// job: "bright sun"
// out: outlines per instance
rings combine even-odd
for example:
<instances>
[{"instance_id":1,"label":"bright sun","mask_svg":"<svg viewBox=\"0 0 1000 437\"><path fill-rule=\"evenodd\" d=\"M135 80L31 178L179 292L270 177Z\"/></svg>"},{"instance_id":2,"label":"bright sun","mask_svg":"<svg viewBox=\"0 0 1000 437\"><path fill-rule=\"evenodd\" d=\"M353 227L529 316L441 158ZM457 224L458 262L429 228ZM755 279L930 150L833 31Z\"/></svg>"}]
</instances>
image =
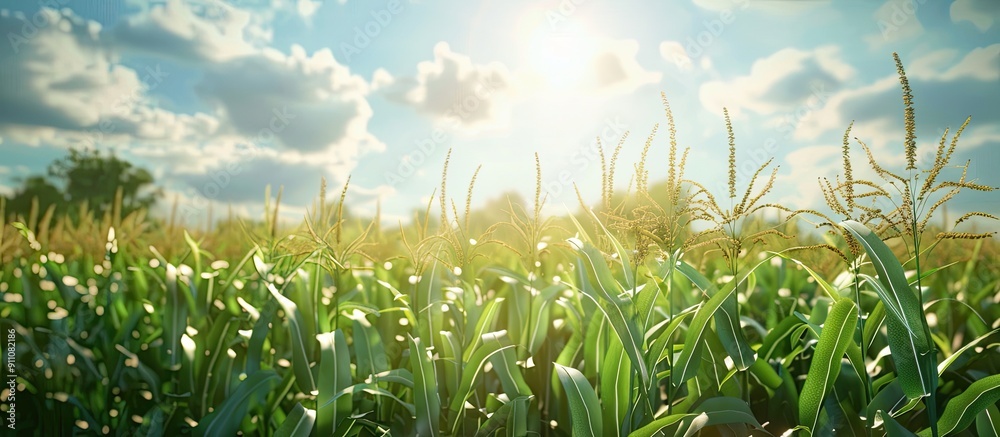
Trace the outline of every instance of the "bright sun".
<instances>
[{"instance_id":1,"label":"bright sun","mask_svg":"<svg viewBox=\"0 0 1000 437\"><path fill-rule=\"evenodd\" d=\"M535 31L529 41L530 64L542 75L547 87L557 89L565 89L577 86L586 78L591 67L595 53L594 37L587 35L579 24L571 23L560 23L564 24L556 32L546 26Z\"/></svg>"}]
</instances>

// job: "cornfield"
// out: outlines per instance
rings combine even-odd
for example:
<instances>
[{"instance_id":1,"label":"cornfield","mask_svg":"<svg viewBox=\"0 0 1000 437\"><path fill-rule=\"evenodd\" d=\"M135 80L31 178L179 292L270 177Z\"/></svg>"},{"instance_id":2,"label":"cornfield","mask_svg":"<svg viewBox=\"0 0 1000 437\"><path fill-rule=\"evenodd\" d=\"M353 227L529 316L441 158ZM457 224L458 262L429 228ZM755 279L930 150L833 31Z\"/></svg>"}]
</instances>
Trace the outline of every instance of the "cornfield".
<instances>
[{"instance_id":1,"label":"cornfield","mask_svg":"<svg viewBox=\"0 0 1000 437\"><path fill-rule=\"evenodd\" d=\"M651 132L626 192L615 191L617 161L626 139L602 157L602 201L561 217L543 217L542 166L536 155L538 189L529 205L509 201L503 223L483 223L470 208L475 178L468 184L464 210L449 197L446 163L440 188L422 213L397 228L344 214L347 186L335 202L327 202L325 181L318 201L299 227L279 227L280 194L260 222L229 221L213 230L189 230L136 213L123 217L110 210L102 220L63 218L41 211L0 224L0 322L7 338L3 417L17 417L17 432L39 434L338 436L358 435L481 436L508 435L638 436L695 435L997 435L1000 430L1000 265L993 231L974 228L997 218L987 212L969 212L950 222L932 220L960 190L994 190L970 180L951 158L968 120L951 136L945 131L932 163L916 161L911 92L897 57L907 123L904 169L886 168L863 141L845 132L842 176L820 182L828 209L804 212L766 201L778 170L765 162L746 187L736 186L736 140L726 112L730 146L728 192L716 193L684 174L687 152L678 148L671 109L663 98L670 139L665 181L650 184L650 171L661 166L644 161L658 131ZM878 180L854 178L863 166Z\"/></svg>"}]
</instances>

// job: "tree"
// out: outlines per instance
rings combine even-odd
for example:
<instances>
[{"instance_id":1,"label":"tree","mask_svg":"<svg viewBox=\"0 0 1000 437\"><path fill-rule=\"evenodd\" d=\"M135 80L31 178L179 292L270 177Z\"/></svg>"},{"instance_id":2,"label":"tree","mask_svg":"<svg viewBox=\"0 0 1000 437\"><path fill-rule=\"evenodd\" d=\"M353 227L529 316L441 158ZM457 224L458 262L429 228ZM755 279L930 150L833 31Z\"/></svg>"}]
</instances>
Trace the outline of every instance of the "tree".
<instances>
[{"instance_id":1,"label":"tree","mask_svg":"<svg viewBox=\"0 0 1000 437\"><path fill-rule=\"evenodd\" d=\"M49 180L42 176L34 176L25 180L24 184L9 201L8 212L15 214L27 215L30 211L32 200L37 198L42 212L54 203L58 212L74 215L79 214L81 204L87 201L89 210L98 218L113 207L117 191L121 188L122 194L121 215L126 215L137 210L151 207L160 195L160 190L154 187L152 175L144 169L135 167L130 163L117 157L112 153L105 154L92 150L71 150L69 155L52 163L48 169Z\"/></svg>"},{"instance_id":2,"label":"tree","mask_svg":"<svg viewBox=\"0 0 1000 437\"><path fill-rule=\"evenodd\" d=\"M24 180L22 187L17 190L7 203L6 210L12 214L28 217L31 211L33 201L37 198L38 204L38 214L44 214L47 209L52 205L56 205L56 213L65 212L65 204L66 200L64 194L55 186L50 183L42 176L33 176Z\"/></svg>"}]
</instances>

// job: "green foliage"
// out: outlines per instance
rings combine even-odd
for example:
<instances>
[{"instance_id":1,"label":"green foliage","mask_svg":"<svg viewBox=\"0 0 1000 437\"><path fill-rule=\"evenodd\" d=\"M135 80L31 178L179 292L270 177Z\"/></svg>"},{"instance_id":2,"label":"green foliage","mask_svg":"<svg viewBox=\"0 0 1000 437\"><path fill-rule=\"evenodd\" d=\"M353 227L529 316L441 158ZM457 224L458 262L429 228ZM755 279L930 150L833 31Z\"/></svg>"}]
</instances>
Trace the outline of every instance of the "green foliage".
<instances>
[{"instance_id":1,"label":"green foliage","mask_svg":"<svg viewBox=\"0 0 1000 437\"><path fill-rule=\"evenodd\" d=\"M22 185L8 201L7 212L16 216L28 217L33 209L44 212L53 207L56 214L69 214L75 218L87 213L99 218L110 212L124 216L141 209L147 209L155 203L161 191L153 187L153 177L147 170L137 167L111 153L105 155L95 150L73 150L67 156L54 162L48 169L47 175L51 180L41 176L32 176L23 181ZM86 208L79 207L84 203L88 204ZM111 210L118 207L118 211Z\"/></svg>"},{"instance_id":2,"label":"green foliage","mask_svg":"<svg viewBox=\"0 0 1000 437\"><path fill-rule=\"evenodd\" d=\"M327 204L325 193L301 226L283 230L275 221L279 202L270 200L262 223L242 223L240 232L187 230L120 210L54 224L38 215L0 226L0 326L14 331L17 425L44 435L106 433L152 435L336 435L507 436L824 435L850 432L873 435L997 435L1000 397L1000 305L1000 244L987 237L970 243L947 231L923 249L915 240L935 237L933 227L913 226L907 242L892 238L872 211L862 220L828 221L842 235L804 232L791 218L819 212L794 212L771 221L748 209L784 207L759 202L771 183L729 208L719 207L704 186L685 179L673 145L665 190L649 190L645 163L635 166L643 189L633 198L613 191L614 159L606 174L601 208L566 217L540 217L544 199L539 188L532 207L519 200L496 201L508 211L466 211L463 216L442 192L409 224L393 229L345 214L346 184L338 202ZM75 155L57 173L74 177L100 168L90 155ZM122 189L115 204L142 207L142 195ZM721 221L706 233L694 230L691 222ZM854 193L851 204L858 209L864 193ZM48 190L41 180L33 182L36 193ZM165 229L162 234L142 233L153 226ZM138 173L129 183L143 186Z\"/></svg>"}]
</instances>

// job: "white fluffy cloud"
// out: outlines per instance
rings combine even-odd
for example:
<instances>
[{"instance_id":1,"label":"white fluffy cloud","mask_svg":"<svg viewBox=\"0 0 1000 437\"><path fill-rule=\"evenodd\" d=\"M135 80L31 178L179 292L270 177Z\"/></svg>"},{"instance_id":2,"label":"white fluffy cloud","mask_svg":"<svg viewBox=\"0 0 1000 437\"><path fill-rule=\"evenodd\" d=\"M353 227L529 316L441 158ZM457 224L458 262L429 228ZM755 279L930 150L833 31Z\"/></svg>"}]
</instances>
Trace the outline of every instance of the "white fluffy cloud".
<instances>
[{"instance_id":1,"label":"white fluffy cloud","mask_svg":"<svg viewBox=\"0 0 1000 437\"><path fill-rule=\"evenodd\" d=\"M505 109L512 89L512 77L507 67L499 63L475 64L469 56L453 52L447 42L440 42L434 46L434 61L419 62L416 77L396 79L386 91L390 98L409 105L438 120L447 120L459 125L470 126L495 123ZM385 86L387 75L382 75L381 86Z\"/></svg>"},{"instance_id":2,"label":"white fluffy cloud","mask_svg":"<svg viewBox=\"0 0 1000 437\"><path fill-rule=\"evenodd\" d=\"M214 8L203 11L201 17L188 5L180 0L170 0L164 5L156 5L147 12L130 17L115 27L112 32L117 46L148 52L160 56L167 56L186 61L208 61L217 62L253 53L254 49L245 39L244 34L250 21L250 14L246 12L221 3Z\"/></svg>"},{"instance_id":3,"label":"white fluffy cloud","mask_svg":"<svg viewBox=\"0 0 1000 437\"><path fill-rule=\"evenodd\" d=\"M584 86L589 85L592 89L603 92L627 94L635 91L638 87L648 84L658 83L662 77L661 73L648 71L639 64L636 57L639 51L639 42L631 39L623 40L608 40L603 42L592 59L591 64L592 71Z\"/></svg>"},{"instance_id":4,"label":"white fluffy cloud","mask_svg":"<svg viewBox=\"0 0 1000 437\"><path fill-rule=\"evenodd\" d=\"M700 89L700 98L703 105L709 111L721 113L723 107L727 107L734 116L739 116L744 109L760 114L768 115L783 111L788 111L821 97L840 88L855 75L855 70L843 60L839 46L823 46L812 50L783 49L767 57L754 62L748 75L737 77L729 81L713 81L703 84Z\"/></svg>"},{"instance_id":5,"label":"white fluffy cloud","mask_svg":"<svg viewBox=\"0 0 1000 437\"><path fill-rule=\"evenodd\" d=\"M68 9L61 12L45 9L40 12L52 25L40 29L21 44L0 46L4 81L0 81L0 137L27 144L67 146L128 145L128 153L161 167L165 165L185 166L177 157L187 157L191 172L219 170L233 161L234 148L241 143L272 151L276 161L290 166L304 164L333 180L345 180L363 153L384 150L385 145L367 130L373 112L367 100L370 84L336 61L328 49L309 54L296 45L287 53L268 48L258 50L244 40L245 14L235 9L218 17L189 9L190 5L172 0L165 5L153 7L108 32L100 33L100 26L75 16ZM201 76L193 91L212 110L207 113L177 113L158 107L157 88L173 84L171 74L156 59L180 60ZM129 67L120 63L119 52L139 50L154 60L148 67ZM0 13L0 32L19 34L26 18L15 13Z\"/></svg>"},{"instance_id":6,"label":"white fluffy cloud","mask_svg":"<svg viewBox=\"0 0 1000 437\"><path fill-rule=\"evenodd\" d=\"M985 47L975 48L955 62L958 53L953 51L934 51L903 65L913 65L907 72L914 95L917 126L926 135L946 127L932 125L920 120L938 120L955 128L968 115L972 115L975 123L987 125L1000 122L1000 116L994 103L1000 96L1000 90L996 85L1000 78L1000 43ZM901 95L899 81L887 58L888 70L892 70L891 74L868 84L855 88L841 90L830 97L824 106L802 119L795 133L795 139L814 140L829 132L842 130L853 120L858 120L855 128L857 132L865 131L875 143L886 143L898 138L903 129ZM925 97L933 101L934 105L922 104Z\"/></svg>"},{"instance_id":7,"label":"white fluffy cloud","mask_svg":"<svg viewBox=\"0 0 1000 437\"><path fill-rule=\"evenodd\" d=\"M1000 20L1000 2L993 0L955 0L950 7L950 15L952 22L957 23L968 21L981 31L985 32L991 28L997 20Z\"/></svg>"},{"instance_id":8,"label":"white fluffy cloud","mask_svg":"<svg viewBox=\"0 0 1000 437\"><path fill-rule=\"evenodd\" d=\"M218 125L212 116L204 114L175 114L151 105L148 92L169 79L169 73L156 64L134 69L121 65L114 50L101 36L99 24L81 19L65 9L61 12L43 8L38 13L49 24L30 34L23 34L24 16L16 13L0 12L0 33L17 36L17 44L0 46L4 81L0 81L0 135L26 144L38 144L44 141L52 144L92 146L96 143L113 143L130 138L153 140L162 139L175 140L211 134Z\"/></svg>"},{"instance_id":9,"label":"white fluffy cloud","mask_svg":"<svg viewBox=\"0 0 1000 437\"><path fill-rule=\"evenodd\" d=\"M340 160L353 161L361 152L382 150L385 146L368 132L367 125L373 113L366 99L369 87L364 79L351 73L347 67L339 64L327 48L309 55L300 47L294 46L288 55L273 50L212 65L206 70L204 78L196 87L198 94L215 105L218 115L238 134L251 137L257 136L267 140L273 137L277 143L286 149L309 153L332 153Z\"/></svg>"}]
</instances>

